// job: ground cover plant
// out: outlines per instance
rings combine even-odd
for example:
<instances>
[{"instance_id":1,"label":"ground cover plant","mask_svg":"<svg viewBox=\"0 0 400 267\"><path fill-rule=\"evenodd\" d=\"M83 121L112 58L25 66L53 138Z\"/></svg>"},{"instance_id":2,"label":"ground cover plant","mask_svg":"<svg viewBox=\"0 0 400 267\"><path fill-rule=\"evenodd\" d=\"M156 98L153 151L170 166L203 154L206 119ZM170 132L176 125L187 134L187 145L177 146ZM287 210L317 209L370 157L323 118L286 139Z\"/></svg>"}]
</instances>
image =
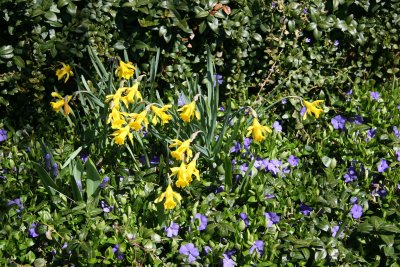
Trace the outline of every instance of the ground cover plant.
<instances>
[{"instance_id":1,"label":"ground cover plant","mask_svg":"<svg viewBox=\"0 0 400 267\"><path fill-rule=\"evenodd\" d=\"M354 87L348 91L334 93L322 90L306 99L288 91L272 92L261 100L258 95L236 107L229 101L219 102L219 86L225 78L216 74L211 54L208 54L207 73L205 77L196 76L181 86L181 90L163 98L153 89L159 57L152 58L150 74L141 73L127 57L104 64L92 51L90 57L97 72L88 77L72 71L68 63L62 63L55 74L62 84L76 78L80 87L71 95L55 92L51 93L53 100L47 105L56 114L48 124L52 132L40 136L29 126L15 131L4 118L1 133L1 192L2 198L0 256L2 264L16 266L21 264L71 266L107 264L141 266L221 265L226 266L323 266L352 265L397 266L399 248L399 202L400 184L397 165L400 160L398 84L396 80L380 85L372 83Z\"/></svg>"}]
</instances>

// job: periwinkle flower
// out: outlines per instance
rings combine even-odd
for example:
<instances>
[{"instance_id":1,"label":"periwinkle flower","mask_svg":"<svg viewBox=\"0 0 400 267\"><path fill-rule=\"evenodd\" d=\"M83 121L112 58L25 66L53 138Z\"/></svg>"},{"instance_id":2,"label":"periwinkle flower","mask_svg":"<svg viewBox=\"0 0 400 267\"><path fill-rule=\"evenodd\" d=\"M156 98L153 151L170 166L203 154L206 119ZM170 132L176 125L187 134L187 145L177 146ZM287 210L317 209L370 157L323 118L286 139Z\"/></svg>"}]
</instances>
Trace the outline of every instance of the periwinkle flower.
<instances>
[{"instance_id":1,"label":"periwinkle flower","mask_svg":"<svg viewBox=\"0 0 400 267\"><path fill-rule=\"evenodd\" d=\"M212 248L209 246L205 246L204 248L204 252L207 254L212 253Z\"/></svg>"},{"instance_id":2,"label":"periwinkle flower","mask_svg":"<svg viewBox=\"0 0 400 267\"><path fill-rule=\"evenodd\" d=\"M376 129L371 129L367 130L367 137L366 141L367 141L373 138L376 134Z\"/></svg>"},{"instance_id":3,"label":"periwinkle flower","mask_svg":"<svg viewBox=\"0 0 400 267\"><path fill-rule=\"evenodd\" d=\"M241 149L241 145L238 141L234 141L234 144L232 148L231 146L230 153L239 153Z\"/></svg>"},{"instance_id":4,"label":"periwinkle flower","mask_svg":"<svg viewBox=\"0 0 400 267\"><path fill-rule=\"evenodd\" d=\"M178 104L177 102L178 106L179 107L184 106L186 103L185 99L183 95L184 94L180 94L178 98Z\"/></svg>"},{"instance_id":5,"label":"periwinkle flower","mask_svg":"<svg viewBox=\"0 0 400 267\"><path fill-rule=\"evenodd\" d=\"M303 117L307 110L307 108L303 106L300 111L300 116Z\"/></svg>"},{"instance_id":6,"label":"periwinkle flower","mask_svg":"<svg viewBox=\"0 0 400 267\"><path fill-rule=\"evenodd\" d=\"M400 150L396 150L395 152L396 158L397 156L397 161L400 161Z\"/></svg>"},{"instance_id":7,"label":"periwinkle flower","mask_svg":"<svg viewBox=\"0 0 400 267\"><path fill-rule=\"evenodd\" d=\"M264 248L264 242L262 240L259 240L255 241L253 245L250 249L250 254L253 254L254 250L261 255L263 254Z\"/></svg>"},{"instance_id":8,"label":"periwinkle flower","mask_svg":"<svg viewBox=\"0 0 400 267\"><path fill-rule=\"evenodd\" d=\"M310 43L311 41L311 39L307 37L305 40L306 43Z\"/></svg>"},{"instance_id":9,"label":"periwinkle flower","mask_svg":"<svg viewBox=\"0 0 400 267\"><path fill-rule=\"evenodd\" d=\"M206 216L199 213L197 213L194 218L197 219L199 219L200 225L199 223L198 230L201 230L199 231L204 230L205 230L207 226L208 222L208 218Z\"/></svg>"},{"instance_id":10,"label":"periwinkle flower","mask_svg":"<svg viewBox=\"0 0 400 267\"><path fill-rule=\"evenodd\" d=\"M246 151L248 151L250 147L250 145L252 141L252 139L247 137L244 139L244 146L243 146Z\"/></svg>"},{"instance_id":11,"label":"periwinkle flower","mask_svg":"<svg viewBox=\"0 0 400 267\"><path fill-rule=\"evenodd\" d=\"M352 216L354 219L358 219L362 216L363 212L362 206L358 204L354 204L351 209L350 211Z\"/></svg>"},{"instance_id":12,"label":"periwinkle flower","mask_svg":"<svg viewBox=\"0 0 400 267\"><path fill-rule=\"evenodd\" d=\"M310 215L310 214L313 209L310 207L302 203L301 203L299 207L300 213L302 213L302 214L307 216Z\"/></svg>"},{"instance_id":13,"label":"periwinkle flower","mask_svg":"<svg viewBox=\"0 0 400 267\"><path fill-rule=\"evenodd\" d=\"M340 226L336 225L337 226L333 226L331 229L332 237L336 237L337 233L340 228ZM343 232L341 232L339 236L338 237L338 238L342 238L343 236Z\"/></svg>"},{"instance_id":14,"label":"periwinkle flower","mask_svg":"<svg viewBox=\"0 0 400 267\"><path fill-rule=\"evenodd\" d=\"M118 260L123 260L124 258L124 253L119 251L120 245L121 244L116 244L113 248L113 250L112 248L114 254L116 255Z\"/></svg>"},{"instance_id":15,"label":"periwinkle flower","mask_svg":"<svg viewBox=\"0 0 400 267\"><path fill-rule=\"evenodd\" d=\"M100 203L101 207L103 210L103 212L107 213L111 212L111 211L113 208L113 206L110 206L106 204L108 203L104 203L106 202L102 200Z\"/></svg>"},{"instance_id":16,"label":"periwinkle flower","mask_svg":"<svg viewBox=\"0 0 400 267\"><path fill-rule=\"evenodd\" d=\"M344 176L346 184L347 183L351 182L357 179L357 172L354 166L351 165L347 170L348 171Z\"/></svg>"},{"instance_id":17,"label":"periwinkle flower","mask_svg":"<svg viewBox=\"0 0 400 267\"><path fill-rule=\"evenodd\" d=\"M379 100L380 94L379 92L372 92L374 91L370 92L370 97L371 95L372 99L377 100Z\"/></svg>"},{"instance_id":18,"label":"periwinkle flower","mask_svg":"<svg viewBox=\"0 0 400 267\"><path fill-rule=\"evenodd\" d=\"M288 159L288 164L289 162L290 166L294 167L298 165L299 161L299 159L293 155L290 155Z\"/></svg>"},{"instance_id":19,"label":"periwinkle flower","mask_svg":"<svg viewBox=\"0 0 400 267\"><path fill-rule=\"evenodd\" d=\"M219 74L215 74L214 77L214 86L215 88L218 82L218 85L221 85L223 82L223 76Z\"/></svg>"},{"instance_id":20,"label":"periwinkle flower","mask_svg":"<svg viewBox=\"0 0 400 267\"><path fill-rule=\"evenodd\" d=\"M232 257L226 254L221 255L223 256L223 267L232 267L236 266L236 264L233 260L233 259L230 258Z\"/></svg>"},{"instance_id":21,"label":"periwinkle flower","mask_svg":"<svg viewBox=\"0 0 400 267\"><path fill-rule=\"evenodd\" d=\"M353 118L349 119L349 122L351 122L358 125L363 123L364 121L363 117L362 117L359 115L355 115Z\"/></svg>"},{"instance_id":22,"label":"periwinkle flower","mask_svg":"<svg viewBox=\"0 0 400 267\"><path fill-rule=\"evenodd\" d=\"M249 226L250 222L246 213L242 212L241 214L240 212L239 218L243 220L247 228Z\"/></svg>"},{"instance_id":23,"label":"periwinkle flower","mask_svg":"<svg viewBox=\"0 0 400 267\"><path fill-rule=\"evenodd\" d=\"M337 47L338 45L339 47L339 41L337 40L335 40L333 45Z\"/></svg>"},{"instance_id":24,"label":"periwinkle flower","mask_svg":"<svg viewBox=\"0 0 400 267\"><path fill-rule=\"evenodd\" d=\"M274 224L278 223L280 220L280 218L276 213L272 212L268 212L264 213L264 214L267 221L267 227L271 227Z\"/></svg>"},{"instance_id":25,"label":"periwinkle flower","mask_svg":"<svg viewBox=\"0 0 400 267\"><path fill-rule=\"evenodd\" d=\"M4 129L0 129L0 142L2 142L6 140L7 138L7 131Z\"/></svg>"},{"instance_id":26,"label":"periwinkle flower","mask_svg":"<svg viewBox=\"0 0 400 267\"><path fill-rule=\"evenodd\" d=\"M38 223L32 223L30 226L28 235L33 238L35 238L39 236L39 234L37 232Z\"/></svg>"},{"instance_id":27,"label":"periwinkle flower","mask_svg":"<svg viewBox=\"0 0 400 267\"><path fill-rule=\"evenodd\" d=\"M169 227L167 228L166 229L166 233L167 237L171 237L176 236L178 235L179 227L179 225L173 222L171 222Z\"/></svg>"},{"instance_id":28,"label":"periwinkle flower","mask_svg":"<svg viewBox=\"0 0 400 267\"><path fill-rule=\"evenodd\" d=\"M239 170L241 170L243 172L247 172L248 168L248 164L246 163L242 164L239 168Z\"/></svg>"},{"instance_id":29,"label":"periwinkle flower","mask_svg":"<svg viewBox=\"0 0 400 267\"><path fill-rule=\"evenodd\" d=\"M379 164L377 168L379 173L385 172L389 167L389 166L386 160L384 159L382 159Z\"/></svg>"},{"instance_id":30,"label":"periwinkle flower","mask_svg":"<svg viewBox=\"0 0 400 267\"><path fill-rule=\"evenodd\" d=\"M333 124L334 129L339 130L337 129L344 130L345 130L345 126L346 118L345 118L340 115L338 115L331 119L332 126Z\"/></svg>"},{"instance_id":31,"label":"periwinkle flower","mask_svg":"<svg viewBox=\"0 0 400 267\"><path fill-rule=\"evenodd\" d=\"M22 210L24 209L24 205L21 203L20 198L16 198L13 200L8 201L7 206L11 206L16 205L20 208L18 210L17 208L17 213L18 213Z\"/></svg>"},{"instance_id":32,"label":"periwinkle flower","mask_svg":"<svg viewBox=\"0 0 400 267\"><path fill-rule=\"evenodd\" d=\"M188 263L192 263L192 262L196 261L196 260L199 256L199 252L197 248L195 247L193 243L188 243L186 244L181 246L179 250L179 252L180 254L188 256Z\"/></svg>"},{"instance_id":33,"label":"periwinkle flower","mask_svg":"<svg viewBox=\"0 0 400 267\"><path fill-rule=\"evenodd\" d=\"M353 203L357 203L358 199L358 197L354 196L350 198L350 203L355 204Z\"/></svg>"},{"instance_id":34,"label":"periwinkle flower","mask_svg":"<svg viewBox=\"0 0 400 267\"><path fill-rule=\"evenodd\" d=\"M282 132L282 127L279 122L280 121L275 121L272 126L272 127L276 133Z\"/></svg>"},{"instance_id":35,"label":"periwinkle flower","mask_svg":"<svg viewBox=\"0 0 400 267\"><path fill-rule=\"evenodd\" d=\"M104 189L107 185L109 183L110 179L108 176L105 176L102 181L100 185L99 184L100 188Z\"/></svg>"},{"instance_id":36,"label":"periwinkle flower","mask_svg":"<svg viewBox=\"0 0 400 267\"><path fill-rule=\"evenodd\" d=\"M400 131L399 131L397 126L393 126L393 131L397 139L398 138L400 137Z\"/></svg>"}]
</instances>

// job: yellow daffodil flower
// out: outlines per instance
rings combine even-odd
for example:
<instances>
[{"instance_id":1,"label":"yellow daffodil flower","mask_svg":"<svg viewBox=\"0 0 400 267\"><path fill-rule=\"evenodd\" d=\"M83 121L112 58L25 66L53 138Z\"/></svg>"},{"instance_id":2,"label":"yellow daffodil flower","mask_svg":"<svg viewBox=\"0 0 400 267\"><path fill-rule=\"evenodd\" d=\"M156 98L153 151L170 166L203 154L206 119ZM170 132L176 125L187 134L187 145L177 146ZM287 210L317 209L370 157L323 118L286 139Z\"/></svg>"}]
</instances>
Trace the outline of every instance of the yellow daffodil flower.
<instances>
[{"instance_id":1,"label":"yellow daffodil flower","mask_svg":"<svg viewBox=\"0 0 400 267\"><path fill-rule=\"evenodd\" d=\"M191 181L191 178L187 175L187 171L186 166L184 162L182 162L180 166L181 167L174 167L170 169L172 173L171 172L171 176L175 176L176 175L178 179L176 182L176 186L182 188L188 186Z\"/></svg>"},{"instance_id":2,"label":"yellow daffodil flower","mask_svg":"<svg viewBox=\"0 0 400 267\"><path fill-rule=\"evenodd\" d=\"M71 66L62 62L59 62L62 64L62 68L56 70L56 75L58 78L58 80L62 79L65 75L65 82L64 80L65 84L71 75L72 76L75 74L73 74Z\"/></svg>"},{"instance_id":3,"label":"yellow daffodil flower","mask_svg":"<svg viewBox=\"0 0 400 267\"><path fill-rule=\"evenodd\" d=\"M272 133L271 132L273 131L267 126L262 126L259 122L257 118L255 118L254 117L252 126L248 127L247 129L248 133L247 135L248 137L251 133L252 134L252 138L257 142L262 141L266 139L266 132Z\"/></svg>"},{"instance_id":4,"label":"yellow daffodil flower","mask_svg":"<svg viewBox=\"0 0 400 267\"><path fill-rule=\"evenodd\" d=\"M113 100L113 108L120 109L120 101L122 97L122 94L125 92L125 88L122 87L117 90L115 94L113 94L107 95L105 101L106 103L112 100Z\"/></svg>"},{"instance_id":5,"label":"yellow daffodil flower","mask_svg":"<svg viewBox=\"0 0 400 267\"><path fill-rule=\"evenodd\" d=\"M123 97L121 98L127 109L129 104L135 103L135 100L143 100L142 96L139 90L138 89L139 83L135 83L132 87L123 87L119 89L124 89Z\"/></svg>"},{"instance_id":6,"label":"yellow daffodil flower","mask_svg":"<svg viewBox=\"0 0 400 267\"><path fill-rule=\"evenodd\" d=\"M142 123L144 123L144 125L147 131L148 123L148 121L146 117L147 113L147 110L144 110L140 113L131 113L127 115L131 118L132 118L130 122L129 121L129 126L135 130L135 131L139 131L142 127Z\"/></svg>"},{"instance_id":7,"label":"yellow daffodil flower","mask_svg":"<svg viewBox=\"0 0 400 267\"><path fill-rule=\"evenodd\" d=\"M131 78L134 75L135 67L132 63L133 62L128 62L126 63L121 60L119 61L119 65L116 70L115 73L120 79L123 78L127 80Z\"/></svg>"},{"instance_id":8,"label":"yellow daffodil flower","mask_svg":"<svg viewBox=\"0 0 400 267\"><path fill-rule=\"evenodd\" d=\"M60 108L64 108L64 114L68 116L71 111L71 109L69 105L68 104L72 97L67 95L67 96L64 97L60 95L60 94L56 92L52 92L51 95L51 96L59 99L58 101L54 102L50 102L50 103L52 107L55 112L58 112L62 109Z\"/></svg>"},{"instance_id":9,"label":"yellow daffodil flower","mask_svg":"<svg viewBox=\"0 0 400 267\"><path fill-rule=\"evenodd\" d=\"M200 113L196 110L195 100L190 103L185 105L179 109L177 110L182 112L181 113L180 116L182 120L186 122L190 122L193 117L195 116L199 121L200 117Z\"/></svg>"},{"instance_id":10,"label":"yellow daffodil flower","mask_svg":"<svg viewBox=\"0 0 400 267\"><path fill-rule=\"evenodd\" d=\"M311 102L305 101L305 100L303 101L305 108L306 106L306 111L303 116L303 120L305 120L307 116L307 114L310 115L313 113L315 117L315 118L319 118L321 112L322 113L323 111L324 110L319 108L320 103L324 102L324 100L318 100Z\"/></svg>"},{"instance_id":11,"label":"yellow daffodil flower","mask_svg":"<svg viewBox=\"0 0 400 267\"><path fill-rule=\"evenodd\" d=\"M180 202L182 198L180 194L176 192L173 191L171 185L169 185L164 193L163 193L153 202L158 203L164 200L164 197L166 200L163 207L166 209L171 209L175 208L177 203L174 201Z\"/></svg>"},{"instance_id":12,"label":"yellow daffodil flower","mask_svg":"<svg viewBox=\"0 0 400 267\"><path fill-rule=\"evenodd\" d=\"M168 147L178 147L176 150L171 152L171 156L177 160L182 160L186 159L186 161L189 161L193 154L191 148L190 150L190 145L191 139L189 139L183 142L177 139L174 139L173 142L175 142Z\"/></svg>"},{"instance_id":13,"label":"yellow daffodil flower","mask_svg":"<svg viewBox=\"0 0 400 267\"><path fill-rule=\"evenodd\" d=\"M192 178L191 178L193 174L197 180L200 180L199 171L196 167L196 156L186 167L187 171L187 175L191 182Z\"/></svg>"},{"instance_id":14,"label":"yellow daffodil flower","mask_svg":"<svg viewBox=\"0 0 400 267\"><path fill-rule=\"evenodd\" d=\"M151 106L151 109L155 115L153 117L152 121L153 125L155 125L157 124L159 120L158 121L157 117L161 120L161 124L163 125L171 120L172 120L172 115L166 113L167 110L173 106L169 104L170 105L164 105L164 106L160 108L154 105Z\"/></svg>"},{"instance_id":15,"label":"yellow daffodil flower","mask_svg":"<svg viewBox=\"0 0 400 267\"><path fill-rule=\"evenodd\" d=\"M114 140L116 144L122 145L126 142L125 141L127 135L133 144L133 136L131 132L130 134L130 129L129 125L126 125L126 126L115 131L112 135L114 136Z\"/></svg>"},{"instance_id":16,"label":"yellow daffodil flower","mask_svg":"<svg viewBox=\"0 0 400 267\"><path fill-rule=\"evenodd\" d=\"M126 123L126 121L124 117L120 111L115 107L113 107L111 113L110 113L108 118L107 123L111 123L111 127L114 129L120 129L124 123L125 125Z\"/></svg>"}]
</instances>

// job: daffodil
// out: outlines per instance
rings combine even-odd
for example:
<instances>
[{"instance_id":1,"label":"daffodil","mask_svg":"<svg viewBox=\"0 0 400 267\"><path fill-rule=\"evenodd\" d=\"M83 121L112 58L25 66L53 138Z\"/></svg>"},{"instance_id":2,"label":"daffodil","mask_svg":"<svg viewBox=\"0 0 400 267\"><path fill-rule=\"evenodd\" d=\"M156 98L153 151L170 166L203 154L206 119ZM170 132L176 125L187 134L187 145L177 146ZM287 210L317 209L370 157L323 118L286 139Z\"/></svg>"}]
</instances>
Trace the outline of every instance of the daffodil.
<instances>
[{"instance_id":1,"label":"daffodil","mask_svg":"<svg viewBox=\"0 0 400 267\"><path fill-rule=\"evenodd\" d=\"M131 63L133 62L128 62L126 63L121 60L119 61L119 65L116 70L115 73L120 79L123 78L127 80L130 79L133 75L135 70L135 66Z\"/></svg>"},{"instance_id":2,"label":"daffodil","mask_svg":"<svg viewBox=\"0 0 400 267\"><path fill-rule=\"evenodd\" d=\"M112 135L114 136L114 140L116 144L123 145L125 142L127 135L133 144L133 136L131 132L130 133L130 129L129 125L126 125L126 126L119 129L115 131Z\"/></svg>"},{"instance_id":3,"label":"daffodil","mask_svg":"<svg viewBox=\"0 0 400 267\"><path fill-rule=\"evenodd\" d=\"M126 123L126 121L122 113L115 107L113 107L111 113L110 113L108 118L107 123L111 123L111 127L114 129L120 129L124 123L125 125Z\"/></svg>"},{"instance_id":4,"label":"daffodil","mask_svg":"<svg viewBox=\"0 0 400 267\"><path fill-rule=\"evenodd\" d=\"M65 75L65 84L71 75L72 77L73 75L73 73L70 65L66 64L62 62L59 62L62 64L62 68L56 70L56 74L58 78L58 80L61 80Z\"/></svg>"},{"instance_id":5,"label":"daffodil","mask_svg":"<svg viewBox=\"0 0 400 267\"><path fill-rule=\"evenodd\" d=\"M316 118L319 118L321 112L322 113L323 111L324 110L319 108L320 103L325 102L322 100L318 100L311 102L305 101L305 100L303 101L305 108L306 106L306 111L303 116L303 120L305 120L307 116L307 114L310 115L313 113Z\"/></svg>"},{"instance_id":6,"label":"daffodil","mask_svg":"<svg viewBox=\"0 0 400 267\"><path fill-rule=\"evenodd\" d=\"M193 154L191 148L190 150L190 145L191 139L189 139L185 141L181 141L177 139L174 139L173 142L175 142L168 147L178 147L176 150L171 152L171 156L177 160L182 160L186 159L186 161L189 161Z\"/></svg>"},{"instance_id":7,"label":"daffodil","mask_svg":"<svg viewBox=\"0 0 400 267\"><path fill-rule=\"evenodd\" d=\"M58 101L54 102L50 102L50 103L52 107L55 112L58 112L62 109L60 108L64 108L64 114L68 116L71 111L69 104L68 104L72 97L67 95L67 96L64 97L60 95L60 94L56 92L52 92L51 95L51 96L59 99Z\"/></svg>"},{"instance_id":8,"label":"daffodil","mask_svg":"<svg viewBox=\"0 0 400 267\"><path fill-rule=\"evenodd\" d=\"M148 125L148 121L146 117L147 113L147 110L144 110L140 113L131 113L127 115L131 118L132 118L129 123L129 126L135 130L135 131L139 131L142 127L142 122L147 130Z\"/></svg>"},{"instance_id":9,"label":"daffodil","mask_svg":"<svg viewBox=\"0 0 400 267\"><path fill-rule=\"evenodd\" d=\"M121 99L124 104L125 104L126 108L128 108L128 105L132 103L135 103L135 100L143 100L142 96L139 90L138 89L139 83L135 83L132 87L125 87L119 88L124 90L124 95Z\"/></svg>"},{"instance_id":10,"label":"daffodil","mask_svg":"<svg viewBox=\"0 0 400 267\"><path fill-rule=\"evenodd\" d=\"M192 174L193 175L198 179L196 180L200 180L199 170L196 167L196 157L186 166L188 178L189 178L191 182L192 178Z\"/></svg>"},{"instance_id":11,"label":"daffodil","mask_svg":"<svg viewBox=\"0 0 400 267\"><path fill-rule=\"evenodd\" d=\"M158 203L164 200L165 197L164 209L171 209L175 208L177 203L174 201L180 202L182 198L180 194L176 192L174 192L170 184L168 186L165 192L160 195L155 201L155 203Z\"/></svg>"},{"instance_id":12,"label":"daffodil","mask_svg":"<svg viewBox=\"0 0 400 267\"><path fill-rule=\"evenodd\" d=\"M188 175L185 163L183 161L180 166L181 167L174 167L170 169L172 173L171 172L171 176L175 176L176 175L178 179L176 182L176 186L182 188L188 186L192 179Z\"/></svg>"},{"instance_id":13,"label":"daffodil","mask_svg":"<svg viewBox=\"0 0 400 267\"><path fill-rule=\"evenodd\" d=\"M162 126L163 125L171 120L172 120L172 115L166 113L167 110L173 106L169 104L170 105L164 105L164 106L160 108L154 105L151 106L151 109L155 115L153 117L152 121L153 125L155 125L157 124L159 120L157 119L158 117L161 121Z\"/></svg>"},{"instance_id":14,"label":"daffodil","mask_svg":"<svg viewBox=\"0 0 400 267\"><path fill-rule=\"evenodd\" d=\"M196 110L195 100L190 103L185 105L179 109L177 110L181 112L180 116L183 121L188 122L190 122L195 116L199 121L200 117L200 113Z\"/></svg>"},{"instance_id":15,"label":"daffodil","mask_svg":"<svg viewBox=\"0 0 400 267\"><path fill-rule=\"evenodd\" d=\"M123 87L117 90L115 94L113 94L107 95L105 101L106 103L112 100L113 100L113 108L120 109L120 101L122 97L122 95L125 91L125 88Z\"/></svg>"},{"instance_id":16,"label":"daffodil","mask_svg":"<svg viewBox=\"0 0 400 267\"><path fill-rule=\"evenodd\" d=\"M254 117L252 126L248 127L247 129L248 133L247 135L248 137L251 133L253 138L256 142L257 142L265 140L267 131L268 132L271 133L272 131L268 126L264 126L260 124L257 118L255 118Z\"/></svg>"}]
</instances>

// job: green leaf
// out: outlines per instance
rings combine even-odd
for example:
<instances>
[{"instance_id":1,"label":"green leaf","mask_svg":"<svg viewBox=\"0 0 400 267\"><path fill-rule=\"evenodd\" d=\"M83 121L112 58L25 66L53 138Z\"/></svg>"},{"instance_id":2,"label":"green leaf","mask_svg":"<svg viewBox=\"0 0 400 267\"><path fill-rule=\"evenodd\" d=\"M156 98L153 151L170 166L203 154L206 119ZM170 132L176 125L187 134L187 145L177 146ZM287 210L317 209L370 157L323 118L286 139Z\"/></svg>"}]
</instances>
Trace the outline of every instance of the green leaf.
<instances>
[{"instance_id":1,"label":"green leaf","mask_svg":"<svg viewBox=\"0 0 400 267\"><path fill-rule=\"evenodd\" d=\"M25 61L19 56L14 56L13 59L14 63L19 67L21 68L25 68Z\"/></svg>"},{"instance_id":2,"label":"green leaf","mask_svg":"<svg viewBox=\"0 0 400 267\"><path fill-rule=\"evenodd\" d=\"M49 21L57 21L57 15L54 13L50 11L46 11L44 15L46 19L47 18Z\"/></svg>"},{"instance_id":3,"label":"green leaf","mask_svg":"<svg viewBox=\"0 0 400 267\"><path fill-rule=\"evenodd\" d=\"M62 165L61 169L63 169L69 165L71 161L72 160L79 154L82 149L82 146L81 146L77 149L71 154L69 156L65 163Z\"/></svg>"},{"instance_id":4,"label":"green leaf","mask_svg":"<svg viewBox=\"0 0 400 267\"><path fill-rule=\"evenodd\" d=\"M99 186L101 183L101 178L96 167L90 158L86 161L85 168L87 173L86 182L86 190L88 198L88 202L92 201L94 199L93 198L97 197L99 191ZM93 206L95 206L98 204L96 203L97 204Z\"/></svg>"},{"instance_id":5,"label":"green leaf","mask_svg":"<svg viewBox=\"0 0 400 267\"><path fill-rule=\"evenodd\" d=\"M77 201L81 201L83 200L82 193L78 185L78 183L80 183L80 187L82 187L82 178L84 171L84 167L79 159L74 166L72 173L72 177L71 181L72 191L74 198Z\"/></svg>"},{"instance_id":6,"label":"green leaf","mask_svg":"<svg viewBox=\"0 0 400 267\"><path fill-rule=\"evenodd\" d=\"M54 195L56 194L56 190L58 190L57 186L54 181L45 169L39 164L35 162L32 162L33 166L38 174L45 188L45 189L49 194Z\"/></svg>"},{"instance_id":7,"label":"green leaf","mask_svg":"<svg viewBox=\"0 0 400 267\"><path fill-rule=\"evenodd\" d=\"M232 186L232 164L231 160L229 156L227 156L226 155L224 164L225 176L225 184L226 188L231 188Z\"/></svg>"},{"instance_id":8,"label":"green leaf","mask_svg":"<svg viewBox=\"0 0 400 267\"><path fill-rule=\"evenodd\" d=\"M218 24L218 19L214 17L209 17L207 21L208 25L211 29L213 31L218 34L219 33L218 28L219 22Z\"/></svg>"}]
</instances>

